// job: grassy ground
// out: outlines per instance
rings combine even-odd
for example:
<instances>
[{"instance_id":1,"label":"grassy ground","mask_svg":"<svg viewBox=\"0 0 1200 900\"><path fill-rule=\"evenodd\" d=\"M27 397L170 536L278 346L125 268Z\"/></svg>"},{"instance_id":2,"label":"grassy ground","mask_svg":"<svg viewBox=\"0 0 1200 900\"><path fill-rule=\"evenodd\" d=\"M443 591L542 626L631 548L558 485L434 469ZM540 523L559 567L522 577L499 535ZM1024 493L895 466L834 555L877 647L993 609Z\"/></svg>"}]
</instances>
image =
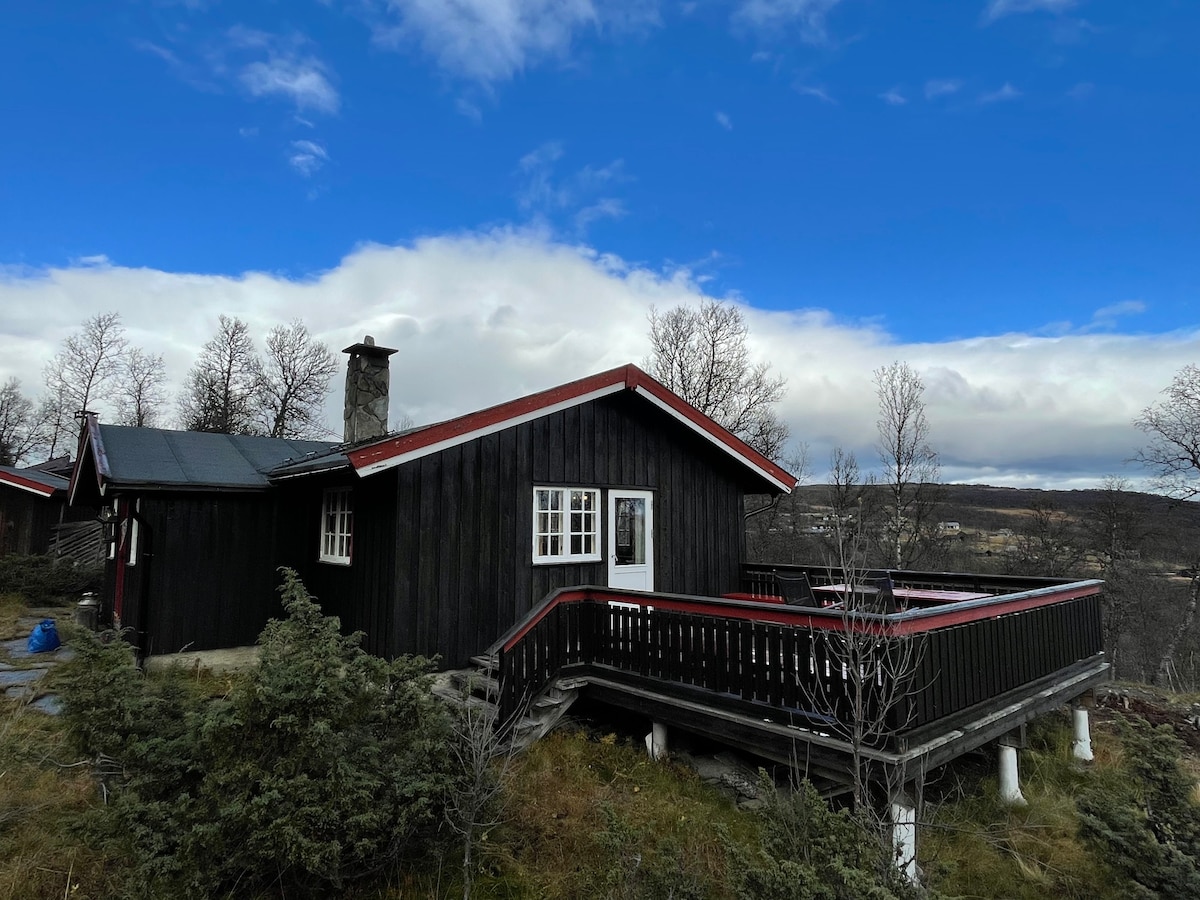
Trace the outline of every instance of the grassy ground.
<instances>
[{"instance_id":1,"label":"grassy ground","mask_svg":"<svg viewBox=\"0 0 1200 900\"><path fill-rule=\"evenodd\" d=\"M1102 900L1127 897L1127 886L1079 839L1075 799L1083 785L1121 777L1121 744L1109 728L1093 728L1095 762L1085 769L1070 757L1071 734L1065 715L1044 718L1031 732L1030 748L1020 754L1022 791L1029 805L1009 808L999 803L993 759L985 766L958 765L953 772L961 779L957 784L941 786L948 794L928 807L931 824L923 833L922 862L933 883L949 896L1000 898L1086 898Z\"/></svg>"},{"instance_id":2,"label":"grassy ground","mask_svg":"<svg viewBox=\"0 0 1200 900\"><path fill-rule=\"evenodd\" d=\"M546 898L601 897L729 897L727 863L720 833L744 844L757 841L757 825L753 817L738 811L731 800L701 781L689 768L649 761L643 747L622 742L612 735L597 736L581 731L559 731L533 746L519 763L507 823L490 835L484 865L492 870L480 883L479 896Z\"/></svg>"},{"instance_id":3,"label":"grassy ground","mask_svg":"<svg viewBox=\"0 0 1200 900\"><path fill-rule=\"evenodd\" d=\"M679 900L723 900L732 896L726 840L751 848L758 844L759 822L684 767L648 761L643 747L623 738L580 729L555 732L518 759L504 823L482 835L474 896L482 900L554 898L673 898ZM1162 712L1178 698L1150 698L1096 713L1093 731L1095 763L1084 768L1071 759L1069 723L1065 715L1049 716L1030 729L1030 747L1021 753L1022 787L1029 806L1010 810L997 802L994 756L967 758L946 769L927 789L927 822L922 833L921 863L932 887L950 898L1084 898L1098 900L1128 896L1128 886L1079 835L1075 799L1084 788L1117 784L1127 777L1123 744L1112 721L1152 707ZM118 897L122 862L87 844L77 822L101 800L95 783L67 750L59 721L0 699L0 900ZM462 896L459 860L449 855L418 871L355 887L346 895L357 900ZM12 630L23 607L9 597L0 597L0 638ZM211 697L228 692L228 679L197 676L193 687ZM1200 757L1194 749L1184 760L1185 770L1200 773Z\"/></svg>"},{"instance_id":4,"label":"grassy ground","mask_svg":"<svg viewBox=\"0 0 1200 900\"><path fill-rule=\"evenodd\" d=\"M0 900L32 900L69 897L75 900L115 897L111 868L103 856L85 845L73 826L98 799L98 789L85 766L69 766L76 761L65 755L63 736L58 721L10 701L3 701L0 714Z\"/></svg>"}]
</instances>

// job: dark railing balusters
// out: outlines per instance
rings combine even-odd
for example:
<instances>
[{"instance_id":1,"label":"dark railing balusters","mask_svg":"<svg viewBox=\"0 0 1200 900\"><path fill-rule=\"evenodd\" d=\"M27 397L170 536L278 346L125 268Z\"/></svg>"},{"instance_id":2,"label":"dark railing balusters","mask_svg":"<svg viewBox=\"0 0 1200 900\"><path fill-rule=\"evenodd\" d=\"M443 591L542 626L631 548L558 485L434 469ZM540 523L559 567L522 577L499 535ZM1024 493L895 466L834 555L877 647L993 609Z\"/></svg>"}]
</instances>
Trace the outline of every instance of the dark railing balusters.
<instances>
[{"instance_id":1,"label":"dark railing balusters","mask_svg":"<svg viewBox=\"0 0 1200 900\"><path fill-rule=\"evenodd\" d=\"M627 595L604 589L579 589L562 602L550 601L496 650L503 712L507 716L563 674L594 672L599 664L643 681L693 691L701 702L705 693L716 695L758 717L778 711L794 721L828 722L831 716L845 729L852 716L857 679L845 670L845 628L883 629L883 637L869 639L874 654L864 661L864 678L886 680L889 684L865 694L868 718L884 717L890 737L929 724L1091 658L1101 653L1100 596L1096 590L989 616L982 606L974 620L950 619L954 623L904 636L878 617L854 618L826 614L821 621L796 614L797 624L786 624L789 612L772 620L731 613L728 602L657 595Z\"/></svg>"}]
</instances>

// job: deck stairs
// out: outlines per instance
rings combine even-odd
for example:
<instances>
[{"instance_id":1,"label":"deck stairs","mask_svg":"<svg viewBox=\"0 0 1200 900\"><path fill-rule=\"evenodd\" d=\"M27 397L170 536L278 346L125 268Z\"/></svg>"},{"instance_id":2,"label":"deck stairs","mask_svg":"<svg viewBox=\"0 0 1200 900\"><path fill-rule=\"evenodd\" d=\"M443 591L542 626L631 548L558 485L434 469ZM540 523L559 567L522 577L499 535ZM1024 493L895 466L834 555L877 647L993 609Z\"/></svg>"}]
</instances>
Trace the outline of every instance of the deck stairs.
<instances>
[{"instance_id":1,"label":"deck stairs","mask_svg":"<svg viewBox=\"0 0 1200 900\"><path fill-rule=\"evenodd\" d=\"M471 658L472 668L444 672L434 679L433 693L452 705L469 707L493 719L495 729L511 731L513 743L518 750L524 749L550 732L560 721L577 698L584 684L583 680L566 678L556 680L524 706L515 721L500 723L497 702L501 687L495 675L499 660L493 655L482 655Z\"/></svg>"}]
</instances>

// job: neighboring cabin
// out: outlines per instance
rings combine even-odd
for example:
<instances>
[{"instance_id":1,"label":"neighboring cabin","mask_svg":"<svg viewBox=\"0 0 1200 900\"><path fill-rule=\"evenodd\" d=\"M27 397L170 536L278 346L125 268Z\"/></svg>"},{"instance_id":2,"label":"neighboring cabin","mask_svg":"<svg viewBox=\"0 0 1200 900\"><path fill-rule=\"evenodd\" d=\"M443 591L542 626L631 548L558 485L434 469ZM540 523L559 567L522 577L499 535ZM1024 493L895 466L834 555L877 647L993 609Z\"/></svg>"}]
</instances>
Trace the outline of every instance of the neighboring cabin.
<instances>
[{"instance_id":1,"label":"neighboring cabin","mask_svg":"<svg viewBox=\"0 0 1200 900\"><path fill-rule=\"evenodd\" d=\"M88 417L71 486L71 503L107 504L118 523L110 546L104 610L120 625L133 628L143 655L250 644L268 617L279 612L274 593L278 565L296 568L327 611L340 616L346 628L365 631L367 650L387 657L408 652L440 655L445 666L465 665L552 590L583 584L706 595L738 590L744 555L744 496L790 491L795 479L631 364L439 424L385 435L389 354L370 340L349 347L344 444L113 427Z\"/></svg>"},{"instance_id":2,"label":"neighboring cabin","mask_svg":"<svg viewBox=\"0 0 1200 900\"><path fill-rule=\"evenodd\" d=\"M96 508L83 506L70 507L67 503L68 480L72 467L69 457L61 457L36 466L20 468L0 465L0 557L7 555L49 554L52 550L57 526L95 519Z\"/></svg>"}]
</instances>

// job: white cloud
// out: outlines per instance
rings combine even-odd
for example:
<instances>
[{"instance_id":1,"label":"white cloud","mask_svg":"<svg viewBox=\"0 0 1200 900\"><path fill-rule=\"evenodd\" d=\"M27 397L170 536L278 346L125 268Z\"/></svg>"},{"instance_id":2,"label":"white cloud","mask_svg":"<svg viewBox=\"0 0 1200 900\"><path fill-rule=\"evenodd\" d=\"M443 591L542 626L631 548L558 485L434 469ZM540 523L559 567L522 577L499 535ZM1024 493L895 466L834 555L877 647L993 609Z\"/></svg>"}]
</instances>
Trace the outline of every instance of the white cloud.
<instances>
[{"instance_id":1,"label":"white cloud","mask_svg":"<svg viewBox=\"0 0 1200 900\"><path fill-rule=\"evenodd\" d=\"M609 193L618 185L628 180L622 159L615 160L604 166L596 167L589 164L569 175L560 176L555 169L565 153L561 142L551 141L543 144L520 159L517 168L523 180L516 197L519 207L542 225L551 225L564 215L569 215L576 233L582 233L595 221L606 218L618 218L627 214L623 202Z\"/></svg>"},{"instance_id":2,"label":"white cloud","mask_svg":"<svg viewBox=\"0 0 1200 900\"><path fill-rule=\"evenodd\" d=\"M298 109L330 114L337 112L340 105L339 94L327 77L327 68L321 61L310 55L300 53L284 45L280 45L275 49L269 49L267 59L254 61L242 67L237 78L245 89L254 98L278 97L291 101Z\"/></svg>"},{"instance_id":3,"label":"white cloud","mask_svg":"<svg viewBox=\"0 0 1200 900\"><path fill-rule=\"evenodd\" d=\"M305 177L310 177L324 165L329 159L327 151L324 146L316 142L307 140L297 140L291 142L288 160L289 164L298 172Z\"/></svg>"},{"instance_id":4,"label":"white cloud","mask_svg":"<svg viewBox=\"0 0 1200 900\"><path fill-rule=\"evenodd\" d=\"M958 92L962 86L961 80L955 79L931 79L925 83L924 90L924 95L927 100L932 100L939 97L951 95Z\"/></svg>"},{"instance_id":5,"label":"white cloud","mask_svg":"<svg viewBox=\"0 0 1200 900\"><path fill-rule=\"evenodd\" d=\"M981 104L989 104L999 102L1004 102L1018 99L1023 94L1018 90L1009 82L1005 82L1000 88L995 91L982 94L978 99Z\"/></svg>"},{"instance_id":6,"label":"white cloud","mask_svg":"<svg viewBox=\"0 0 1200 900\"><path fill-rule=\"evenodd\" d=\"M732 131L733 127L731 119L725 112L717 111L714 115L716 122L723 128L728 131Z\"/></svg>"},{"instance_id":7,"label":"white cloud","mask_svg":"<svg viewBox=\"0 0 1200 900\"><path fill-rule=\"evenodd\" d=\"M836 102L827 92L823 87L819 87L797 84L792 86L796 92L804 96L812 97L828 104L836 104Z\"/></svg>"},{"instance_id":8,"label":"white cloud","mask_svg":"<svg viewBox=\"0 0 1200 900\"><path fill-rule=\"evenodd\" d=\"M380 0L362 5L371 19L375 41L393 47L416 44L444 70L456 76L484 83L508 80L528 68L548 60L564 59L581 34L634 32L659 24L657 0Z\"/></svg>"},{"instance_id":9,"label":"white cloud","mask_svg":"<svg viewBox=\"0 0 1200 900\"><path fill-rule=\"evenodd\" d=\"M828 41L827 22L828 15L841 0L741 0L734 14L734 22L769 35L777 34L779 30L795 26L803 40L815 44L822 44Z\"/></svg>"},{"instance_id":10,"label":"white cloud","mask_svg":"<svg viewBox=\"0 0 1200 900\"><path fill-rule=\"evenodd\" d=\"M989 0L983 14L984 23L990 23L1009 15L1038 12L1062 13L1076 5L1077 0Z\"/></svg>"},{"instance_id":11,"label":"white cloud","mask_svg":"<svg viewBox=\"0 0 1200 900\"><path fill-rule=\"evenodd\" d=\"M879 95L879 98L889 105L896 106L904 105L908 102L906 98L899 88L894 87Z\"/></svg>"},{"instance_id":12,"label":"white cloud","mask_svg":"<svg viewBox=\"0 0 1200 900\"><path fill-rule=\"evenodd\" d=\"M649 350L645 335L648 308L699 302L704 290L688 270L649 268L532 230L500 230L429 237L404 246L362 246L328 271L294 279L275 274L211 275L123 267L112 262L40 270L0 269L0 380L16 374L31 391L44 362L85 317L101 310L120 309L134 343L164 355L170 379L178 386L223 312L247 319L260 341L272 325L299 316L335 350L368 334L402 351L392 358L393 418L404 412L418 422L436 421L630 361L640 362ZM1076 332L1051 337L1011 334L937 343L899 343L878 325L840 321L825 310L764 311L746 307L753 353L788 377L788 393L779 410L797 437L810 442L818 477L834 443L854 449L869 466L876 418L870 372L894 359L905 359L924 375L933 440L950 478L1037 486L1090 484L1121 468L1143 437L1129 424L1183 365L1200 357L1200 328L1158 336ZM327 406L328 422L340 422L340 385L333 384Z\"/></svg>"}]
</instances>

